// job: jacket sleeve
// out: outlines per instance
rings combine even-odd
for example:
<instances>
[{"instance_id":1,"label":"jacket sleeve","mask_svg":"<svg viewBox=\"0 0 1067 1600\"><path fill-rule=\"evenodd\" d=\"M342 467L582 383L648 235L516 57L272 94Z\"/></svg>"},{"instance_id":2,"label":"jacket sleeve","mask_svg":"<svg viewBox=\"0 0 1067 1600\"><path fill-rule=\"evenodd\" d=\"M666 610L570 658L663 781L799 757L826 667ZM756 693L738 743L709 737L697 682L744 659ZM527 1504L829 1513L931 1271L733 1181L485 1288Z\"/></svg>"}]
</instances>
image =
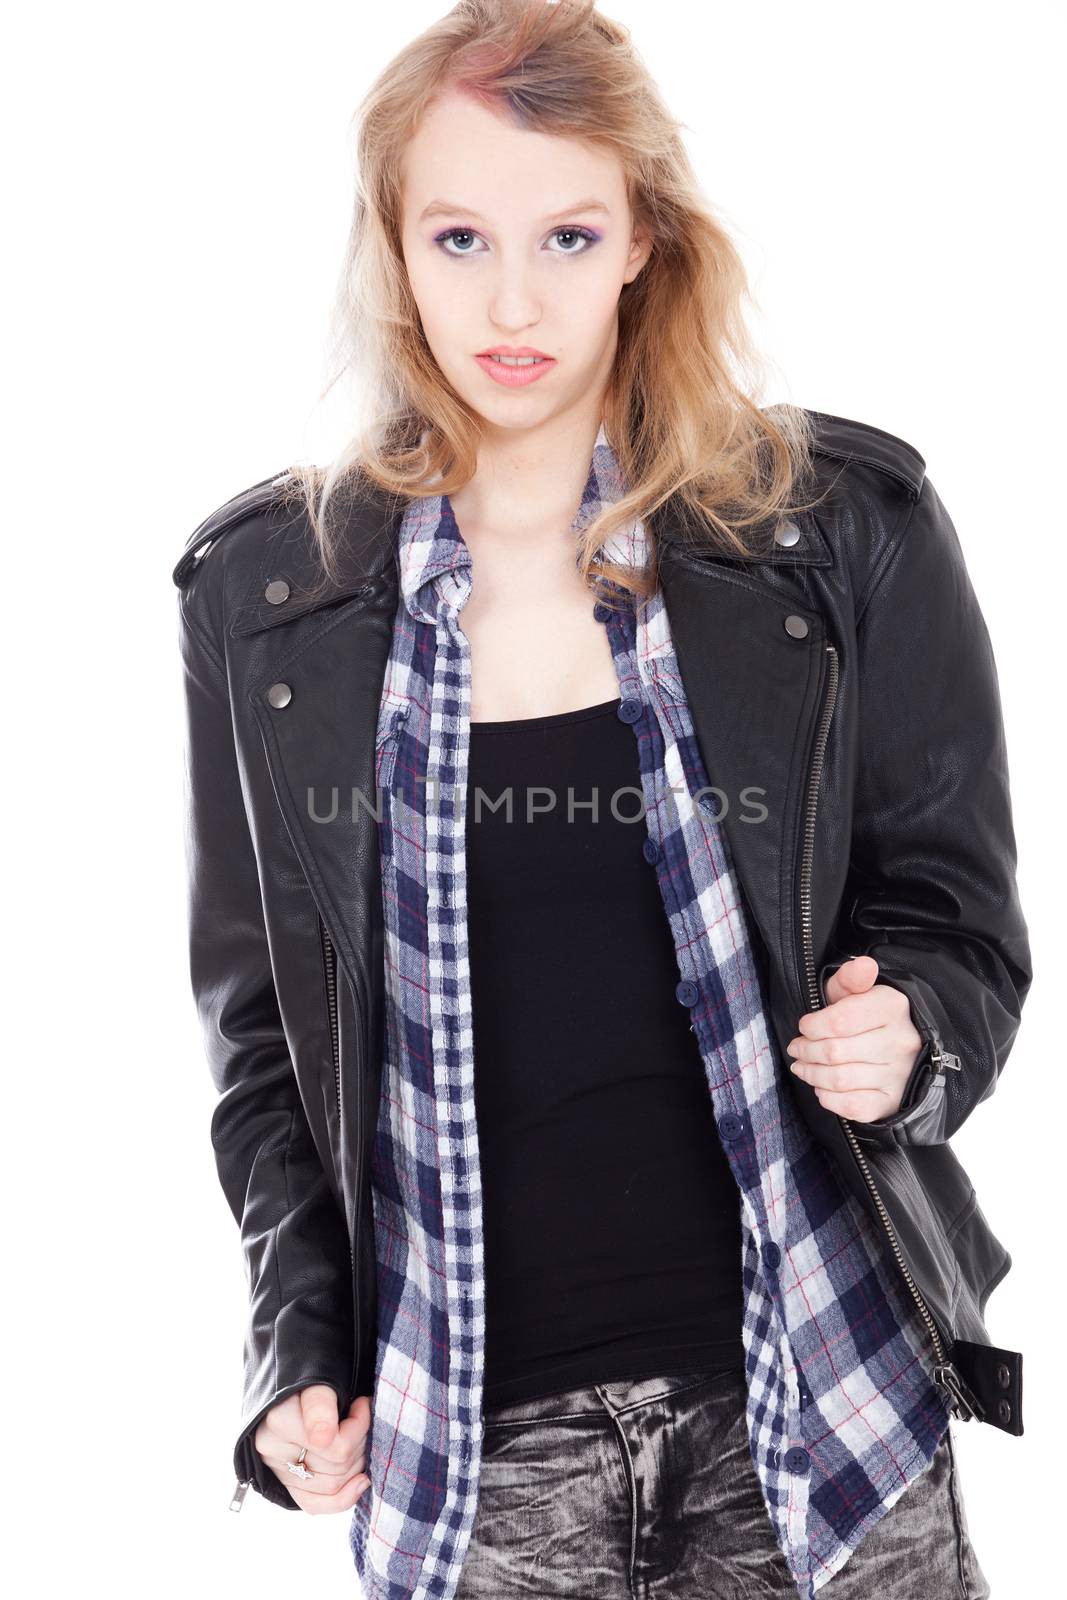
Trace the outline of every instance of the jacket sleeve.
<instances>
[{"instance_id":1,"label":"jacket sleeve","mask_svg":"<svg viewBox=\"0 0 1067 1600\"><path fill-rule=\"evenodd\" d=\"M185 812L190 976L211 1073L219 1097L211 1117L211 1135L221 1187L241 1233L251 1306L245 1338L243 1412L233 1460L237 1476L275 1504L294 1510L300 1507L253 1446L257 1424L274 1404L314 1382L333 1386L342 1418L352 1401L353 1355L352 1275L347 1226L327 1184L305 1116L280 1015L264 923L256 860L244 805L234 740L226 669L207 626L179 590L179 628L186 710Z\"/></svg>"},{"instance_id":2,"label":"jacket sleeve","mask_svg":"<svg viewBox=\"0 0 1067 1600\"><path fill-rule=\"evenodd\" d=\"M869 954L879 962L879 980L906 993L923 1045L898 1112L871 1124L853 1124L858 1136L917 1146L949 1141L978 1103L992 1095L1016 1035L1032 975L1027 929L1018 895L1007 755L996 667L987 627L971 584L956 529L928 477L872 583L857 624L860 755L847 893L852 934L850 954Z\"/></svg>"}]
</instances>

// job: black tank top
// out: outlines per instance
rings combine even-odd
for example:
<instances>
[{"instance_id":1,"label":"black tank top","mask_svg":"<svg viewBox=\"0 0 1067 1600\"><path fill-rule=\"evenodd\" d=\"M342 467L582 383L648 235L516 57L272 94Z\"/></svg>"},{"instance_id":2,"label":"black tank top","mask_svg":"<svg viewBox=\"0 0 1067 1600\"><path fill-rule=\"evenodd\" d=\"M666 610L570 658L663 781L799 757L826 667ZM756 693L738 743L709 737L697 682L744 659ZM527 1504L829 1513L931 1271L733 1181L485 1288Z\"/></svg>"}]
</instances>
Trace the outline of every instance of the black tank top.
<instances>
[{"instance_id":1,"label":"black tank top","mask_svg":"<svg viewBox=\"0 0 1067 1600\"><path fill-rule=\"evenodd\" d=\"M632 728L618 717L619 698L575 711L530 719L471 723L466 823L468 933L486 1277L485 1407L612 1379L743 1367L740 1195L720 1143L705 1073L688 1011L674 994L680 972L655 866L645 859L637 744ZM598 821L587 802L598 798Z\"/></svg>"}]
</instances>

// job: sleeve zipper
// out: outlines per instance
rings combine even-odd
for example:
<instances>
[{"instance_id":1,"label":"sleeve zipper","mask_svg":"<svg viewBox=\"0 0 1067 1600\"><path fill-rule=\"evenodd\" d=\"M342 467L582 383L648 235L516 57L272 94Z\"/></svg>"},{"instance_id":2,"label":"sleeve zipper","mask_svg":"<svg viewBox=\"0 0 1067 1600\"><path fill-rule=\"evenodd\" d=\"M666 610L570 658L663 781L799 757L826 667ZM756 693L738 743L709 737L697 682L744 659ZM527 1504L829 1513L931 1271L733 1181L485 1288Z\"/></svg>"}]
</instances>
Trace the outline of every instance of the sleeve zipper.
<instances>
[{"instance_id":1,"label":"sleeve zipper","mask_svg":"<svg viewBox=\"0 0 1067 1600\"><path fill-rule=\"evenodd\" d=\"M229 1505L231 1511L239 1512L242 1508L247 1491L253 1480L242 1480L238 1479Z\"/></svg>"}]
</instances>

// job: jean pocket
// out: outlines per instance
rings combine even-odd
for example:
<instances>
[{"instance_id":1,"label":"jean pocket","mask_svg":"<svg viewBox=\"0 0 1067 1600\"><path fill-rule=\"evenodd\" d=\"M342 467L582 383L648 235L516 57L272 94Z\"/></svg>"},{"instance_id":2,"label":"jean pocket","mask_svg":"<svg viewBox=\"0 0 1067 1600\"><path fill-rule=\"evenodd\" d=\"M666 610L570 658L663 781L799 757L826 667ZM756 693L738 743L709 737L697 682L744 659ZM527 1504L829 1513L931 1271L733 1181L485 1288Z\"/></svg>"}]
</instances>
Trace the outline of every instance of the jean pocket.
<instances>
[{"instance_id":1,"label":"jean pocket","mask_svg":"<svg viewBox=\"0 0 1067 1600\"><path fill-rule=\"evenodd\" d=\"M667 1375L662 1380L664 1386L664 1397L686 1394L707 1388L721 1389L726 1390L735 1385L745 1387L745 1375L739 1366L732 1366L704 1369L700 1371Z\"/></svg>"}]
</instances>

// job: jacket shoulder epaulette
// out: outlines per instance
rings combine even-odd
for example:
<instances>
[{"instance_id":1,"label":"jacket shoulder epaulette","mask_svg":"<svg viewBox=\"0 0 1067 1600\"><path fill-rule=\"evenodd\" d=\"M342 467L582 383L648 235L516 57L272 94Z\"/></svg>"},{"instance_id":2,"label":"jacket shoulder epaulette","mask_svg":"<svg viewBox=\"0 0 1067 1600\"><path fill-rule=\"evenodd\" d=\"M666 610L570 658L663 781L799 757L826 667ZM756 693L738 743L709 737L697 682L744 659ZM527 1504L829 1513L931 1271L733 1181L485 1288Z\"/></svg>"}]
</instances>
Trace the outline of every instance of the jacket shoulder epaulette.
<instances>
[{"instance_id":1,"label":"jacket shoulder epaulette","mask_svg":"<svg viewBox=\"0 0 1067 1600\"><path fill-rule=\"evenodd\" d=\"M871 424L816 411L810 411L816 426L814 449L816 453L836 460L851 461L878 469L902 484L914 500L919 498L926 471L926 461L916 448L904 440Z\"/></svg>"},{"instance_id":2,"label":"jacket shoulder epaulette","mask_svg":"<svg viewBox=\"0 0 1067 1600\"><path fill-rule=\"evenodd\" d=\"M291 480L292 473L288 469L262 480L237 494L216 509L197 526L187 541L184 552L175 566L172 574L175 585L182 587L210 550L220 538L247 518L265 510L275 501L279 489Z\"/></svg>"}]
</instances>

